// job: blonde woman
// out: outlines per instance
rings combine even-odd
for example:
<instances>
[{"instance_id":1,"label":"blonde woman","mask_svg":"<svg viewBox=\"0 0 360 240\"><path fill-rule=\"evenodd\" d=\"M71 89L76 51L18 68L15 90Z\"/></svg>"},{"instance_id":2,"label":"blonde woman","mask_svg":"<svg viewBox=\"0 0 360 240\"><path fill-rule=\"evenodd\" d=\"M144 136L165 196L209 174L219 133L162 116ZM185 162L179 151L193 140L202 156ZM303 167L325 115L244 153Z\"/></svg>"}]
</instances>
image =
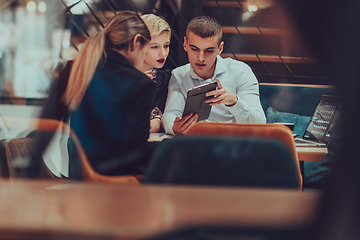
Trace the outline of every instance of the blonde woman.
<instances>
[{"instance_id":1,"label":"blonde woman","mask_svg":"<svg viewBox=\"0 0 360 240\"><path fill-rule=\"evenodd\" d=\"M171 34L171 30L169 24L162 18L153 14L146 14L141 17L147 26L150 32L151 36L151 40L149 44L149 49L146 54L144 64L140 70L150 77L156 84L156 90L154 102L154 108L151 114L150 121L150 132L159 132L161 127L161 122L162 112L164 111L167 94L168 90L167 88L171 74L170 70L160 70L164 65L169 53L169 49Z\"/></svg>"},{"instance_id":2,"label":"blonde woman","mask_svg":"<svg viewBox=\"0 0 360 240\"><path fill-rule=\"evenodd\" d=\"M150 155L147 140L149 136L149 116L151 112L155 86L154 82L138 70L143 64L150 40L150 33L141 18L135 12L124 11L110 19L103 30L88 38L81 48L73 64L65 94L63 99L72 111L71 116L71 126L77 134L92 165L97 172L108 175L139 174L143 173L143 165ZM70 159L70 174L77 175L73 171L72 163Z\"/></svg>"}]
</instances>

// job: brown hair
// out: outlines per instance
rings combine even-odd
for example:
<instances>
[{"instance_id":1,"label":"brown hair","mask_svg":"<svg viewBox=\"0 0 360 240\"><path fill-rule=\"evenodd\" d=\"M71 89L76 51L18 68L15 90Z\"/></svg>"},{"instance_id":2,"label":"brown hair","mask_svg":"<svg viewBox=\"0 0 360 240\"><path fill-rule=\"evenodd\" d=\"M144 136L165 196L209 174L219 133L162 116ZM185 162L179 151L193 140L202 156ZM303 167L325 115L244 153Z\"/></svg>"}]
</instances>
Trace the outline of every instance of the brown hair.
<instances>
[{"instance_id":1,"label":"brown hair","mask_svg":"<svg viewBox=\"0 0 360 240\"><path fill-rule=\"evenodd\" d=\"M215 35L219 37L219 45L222 41L222 30L221 26L217 20L212 18L208 16L198 16L193 19L188 23L186 31L186 37L190 31L191 32L198 36L202 38L207 38L215 36Z\"/></svg>"},{"instance_id":2,"label":"brown hair","mask_svg":"<svg viewBox=\"0 0 360 240\"><path fill-rule=\"evenodd\" d=\"M127 49L132 46L135 34L141 34L140 43L142 47L149 42L151 38L147 27L137 13L129 11L123 11L109 19L104 29L89 37L84 43L78 53L71 70L67 88L64 95L63 100L69 107L72 110L76 109L79 105L91 80L99 62L104 52L105 47L120 50Z\"/></svg>"}]
</instances>

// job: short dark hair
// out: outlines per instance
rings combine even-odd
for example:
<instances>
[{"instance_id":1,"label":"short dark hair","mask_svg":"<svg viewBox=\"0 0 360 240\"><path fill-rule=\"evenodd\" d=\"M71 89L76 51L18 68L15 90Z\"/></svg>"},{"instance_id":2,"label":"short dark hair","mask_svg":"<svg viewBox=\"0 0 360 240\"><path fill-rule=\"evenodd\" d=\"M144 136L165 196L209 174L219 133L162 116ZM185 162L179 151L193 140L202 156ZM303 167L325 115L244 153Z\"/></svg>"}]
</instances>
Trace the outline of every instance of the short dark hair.
<instances>
[{"instance_id":1,"label":"short dark hair","mask_svg":"<svg viewBox=\"0 0 360 240\"><path fill-rule=\"evenodd\" d=\"M216 35L219 37L219 44L222 40L222 30L221 26L217 20L208 16L198 16L193 19L189 22L187 26L186 35L188 35L188 32L191 32L198 36L202 38L207 38L212 37Z\"/></svg>"}]
</instances>

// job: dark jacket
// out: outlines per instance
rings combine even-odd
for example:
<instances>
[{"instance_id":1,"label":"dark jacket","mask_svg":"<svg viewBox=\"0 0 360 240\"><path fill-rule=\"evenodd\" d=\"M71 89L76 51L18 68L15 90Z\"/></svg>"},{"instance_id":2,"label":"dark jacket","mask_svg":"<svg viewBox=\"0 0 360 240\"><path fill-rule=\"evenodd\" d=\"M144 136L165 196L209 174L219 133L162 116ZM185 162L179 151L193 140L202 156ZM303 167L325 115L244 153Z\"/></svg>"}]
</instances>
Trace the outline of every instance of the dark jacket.
<instances>
[{"instance_id":1,"label":"dark jacket","mask_svg":"<svg viewBox=\"0 0 360 240\"><path fill-rule=\"evenodd\" d=\"M155 91L155 84L149 78L134 67L129 60L119 53L112 50L107 50L105 63L101 61L87 89L80 105L78 109L71 113L71 126L77 135L92 165L96 171L100 173L113 175L135 173L139 173L134 170L125 169L130 165L133 165L149 157L147 149L147 140L149 136L149 118L152 108L152 104Z\"/></svg>"}]
</instances>

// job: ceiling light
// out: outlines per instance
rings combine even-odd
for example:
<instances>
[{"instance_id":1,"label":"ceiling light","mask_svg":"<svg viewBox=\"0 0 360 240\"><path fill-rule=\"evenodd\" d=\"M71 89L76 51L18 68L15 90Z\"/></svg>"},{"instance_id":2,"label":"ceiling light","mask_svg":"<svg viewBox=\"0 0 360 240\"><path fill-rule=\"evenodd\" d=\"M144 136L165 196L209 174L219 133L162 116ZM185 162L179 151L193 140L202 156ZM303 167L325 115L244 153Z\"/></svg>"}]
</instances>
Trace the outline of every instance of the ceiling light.
<instances>
[{"instance_id":1,"label":"ceiling light","mask_svg":"<svg viewBox=\"0 0 360 240\"><path fill-rule=\"evenodd\" d=\"M258 10L258 7L255 5L248 5L248 11L250 12L254 12Z\"/></svg>"},{"instance_id":2,"label":"ceiling light","mask_svg":"<svg viewBox=\"0 0 360 240\"><path fill-rule=\"evenodd\" d=\"M40 2L38 5L38 11L44 13L46 10L46 6L45 2Z\"/></svg>"},{"instance_id":3,"label":"ceiling light","mask_svg":"<svg viewBox=\"0 0 360 240\"><path fill-rule=\"evenodd\" d=\"M33 1L29 1L26 5L26 7L27 11L32 12L36 11L36 3Z\"/></svg>"}]
</instances>

